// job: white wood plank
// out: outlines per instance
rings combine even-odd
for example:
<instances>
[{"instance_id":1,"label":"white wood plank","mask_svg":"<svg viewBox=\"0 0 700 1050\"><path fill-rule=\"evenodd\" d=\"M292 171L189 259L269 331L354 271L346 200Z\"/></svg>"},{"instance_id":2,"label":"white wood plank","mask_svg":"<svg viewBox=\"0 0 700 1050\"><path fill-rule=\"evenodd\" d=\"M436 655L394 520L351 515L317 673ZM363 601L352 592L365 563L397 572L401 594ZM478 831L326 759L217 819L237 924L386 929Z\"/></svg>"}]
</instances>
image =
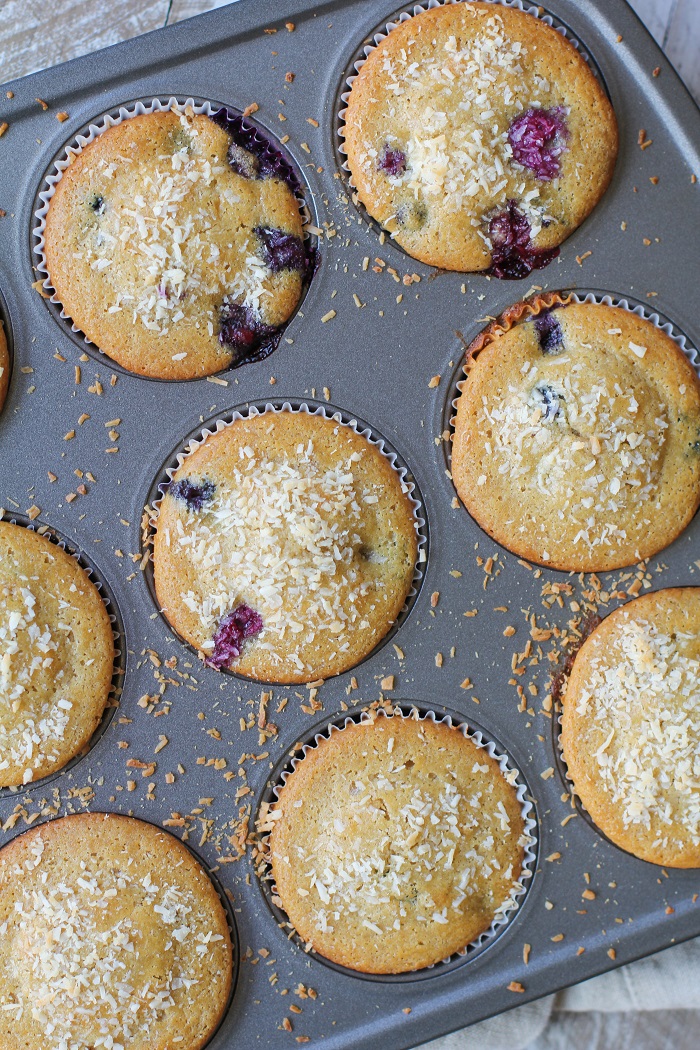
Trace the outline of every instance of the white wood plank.
<instances>
[{"instance_id":1,"label":"white wood plank","mask_svg":"<svg viewBox=\"0 0 700 1050\"><path fill-rule=\"evenodd\" d=\"M172 24L205 12L225 6L238 0L173 0L168 19L168 24Z\"/></svg>"},{"instance_id":2,"label":"white wood plank","mask_svg":"<svg viewBox=\"0 0 700 1050\"><path fill-rule=\"evenodd\" d=\"M659 44L663 46L677 0L627 0Z\"/></svg>"},{"instance_id":3,"label":"white wood plank","mask_svg":"<svg viewBox=\"0 0 700 1050\"><path fill-rule=\"evenodd\" d=\"M696 0L677 0L671 23L667 35L665 47L666 53L697 102L700 102L700 3Z\"/></svg>"},{"instance_id":4,"label":"white wood plank","mask_svg":"<svg viewBox=\"0 0 700 1050\"><path fill-rule=\"evenodd\" d=\"M169 0L86 0L0 0L0 83L4 82L139 35L163 25L168 12Z\"/></svg>"}]
</instances>

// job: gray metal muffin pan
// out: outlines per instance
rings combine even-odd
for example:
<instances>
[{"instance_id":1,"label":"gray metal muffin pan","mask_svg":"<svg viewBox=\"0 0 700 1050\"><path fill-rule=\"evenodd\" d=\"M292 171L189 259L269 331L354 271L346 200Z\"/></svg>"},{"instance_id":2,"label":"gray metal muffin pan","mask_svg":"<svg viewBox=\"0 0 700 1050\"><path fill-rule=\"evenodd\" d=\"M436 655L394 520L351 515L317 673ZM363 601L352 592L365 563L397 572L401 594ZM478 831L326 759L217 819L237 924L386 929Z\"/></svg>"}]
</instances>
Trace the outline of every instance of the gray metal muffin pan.
<instances>
[{"instance_id":1,"label":"gray metal muffin pan","mask_svg":"<svg viewBox=\"0 0 700 1050\"><path fill-rule=\"evenodd\" d=\"M699 189L690 179L699 170L700 114L667 62L623 0L548 0L547 10L566 24L598 63L622 128L620 155L612 186L589 220L564 244L560 259L521 283L430 271L378 237L349 200L336 156L336 103L356 48L398 10L392 0L249 0L4 86L0 96L0 122L9 122L0 150L0 294L15 353L11 389L0 423L0 503L11 517L37 505L39 518L87 555L115 598L123 625L126 666L120 708L87 756L51 783L0 797L0 823L4 825L17 806L34 819L60 791L60 814L84 808L125 812L158 823L189 815L189 843L215 872L233 902L243 958L233 1004L211 1048L291 1047L303 1042L335 1048L402 1050L700 933L699 872L662 870L614 848L573 808L555 756L552 718L542 712L551 667L546 658L522 675L529 715L509 682L513 652L524 650L530 632L523 610L563 629L573 615L568 605L592 582L552 571L531 572L482 533L454 497L440 438L463 346L486 322L531 289L585 288L634 298L670 317L696 347L700 339L697 300ZM324 386L332 404L369 422L406 460L422 491L431 534L424 586L397 635L354 671L323 684L313 704L306 688L275 688L266 710L280 731L260 745L257 728L240 730L240 717L256 722L261 686L202 667L159 616L139 564L143 506L172 449L201 422L257 400L325 400ZM306 298L272 358L222 375L226 386L204 380L170 385L129 376L90 347L87 355L32 287L31 227L35 198L52 157L89 121L126 102L155 95L219 99L240 111L257 102L256 122L276 136L290 135L286 148L305 178L314 225L334 233L321 239L321 262ZM377 700L384 675L397 677L390 697L472 718L506 748L529 782L539 821L539 862L527 896L509 927L485 949L423 979L363 980L332 969L305 953L279 928L256 878L251 848L238 862L220 862L237 852L228 840L242 805L256 809L269 777L295 744L351 707ZM654 587L698 583L699 518L648 569ZM555 584L574 588L545 614L541 592ZM65 500L81 482L75 470L92 471L86 494ZM0 836L0 845L27 827L22 816ZM125 763L158 763L152 775ZM299 984L315 989L316 998L296 995ZM653 144L643 151L637 141L641 128ZM164 685L156 707L140 707ZM404 274L419 274L421 283L401 284ZM617 573L600 576L609 593ZM119 418L116 440L104 424Z\"/></svg>"}]
</instances>

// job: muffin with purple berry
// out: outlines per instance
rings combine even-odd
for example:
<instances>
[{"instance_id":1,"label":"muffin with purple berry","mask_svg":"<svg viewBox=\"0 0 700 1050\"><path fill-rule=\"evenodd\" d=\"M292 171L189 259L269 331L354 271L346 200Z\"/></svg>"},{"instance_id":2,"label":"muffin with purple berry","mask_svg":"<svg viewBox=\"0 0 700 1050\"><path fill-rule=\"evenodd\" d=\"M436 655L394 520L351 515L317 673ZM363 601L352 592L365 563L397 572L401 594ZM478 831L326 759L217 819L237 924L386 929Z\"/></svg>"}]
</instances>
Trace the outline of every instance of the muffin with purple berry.
<instances>
[{"instance_id":1,"label":"muffin with purple berry","mask_svg":"<svg viewBox=\"0 0 700 1050\"><path fill-rule=\"evenodd\" d=\"M280 153L247 122L223 109L210 116L180 108L134 116L108 129L78 153L57 184L47 212L44 250L50 282L67 315L94 344L124 367L143 376L188 380L266 357L277 346L282 328L296 308L309 267L294 174Z\"/></svg>"},{"instance_id":2,"label":"muffin with purple berry","mask_svg":"<svg viewBox=\"0 0 700 1050\"><path fill-rule=\"evenodd\" d=\"M567 39L536 17L514 8L480 1L436 6L400 23L371 51L352 84L345 117L346 158L359 199L407 253L427 264L451 270L487 271L500 278L520 278L557 256L559 246L595 207L611 180L618 143L616 119L608 98L583 58Z\"/></svg>"},{"instance_id":3,"label":"muffin with purple berry","mask_svg":"<svg viewBox=\"0 0 700 1050\"><path fill-rule=\"evenodd\" d=\"M156 524L153 556L156 593L164 615L182 638L198 649L207 664L268 682L305 682L342 673L367 656L395 623L411 588L417 556L416 520L407 487L381 450L342 421L304 412L279 411L239 419L210 436L178 467L161 503Z\"/></svg>"},{"instance_id":4,"label":"muffin with purple berry","mask_svg":"<svg viewBox=\"0 0 700 1050\"><path fill-rule=\"evenodd\" d=\"M451 466L455 486L468 511L488 534L519 556L561 570L594 572L620 568L654 556L679 536L700 506L700 382L690 362L671 337L645 319L623 308L600 304L567 302L552 293L510 310L475 341L467 356L467 377L458 400Z\"/></svg>"}]
</instances>

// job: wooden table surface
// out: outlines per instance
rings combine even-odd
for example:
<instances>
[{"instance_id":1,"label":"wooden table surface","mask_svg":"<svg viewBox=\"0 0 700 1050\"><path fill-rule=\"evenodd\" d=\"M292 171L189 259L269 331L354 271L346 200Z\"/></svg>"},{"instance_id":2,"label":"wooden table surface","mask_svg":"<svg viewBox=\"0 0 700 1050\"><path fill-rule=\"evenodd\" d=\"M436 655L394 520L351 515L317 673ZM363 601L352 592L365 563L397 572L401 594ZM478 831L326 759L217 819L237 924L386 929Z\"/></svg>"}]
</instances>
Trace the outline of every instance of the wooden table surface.
<instances>
[{"instance_id":1,"label":"wooden table surface","mask_svg":"<svg viewBox=\"0 0 700 1050\"><path fill-rule=\"evenodd\" d=\"M225 0L88 0L0 0L0 83L46 68L75 57L224 5ZM674 65L696 99L700 102L700 0L629 0Z\"/></svg>"}]
</instances>

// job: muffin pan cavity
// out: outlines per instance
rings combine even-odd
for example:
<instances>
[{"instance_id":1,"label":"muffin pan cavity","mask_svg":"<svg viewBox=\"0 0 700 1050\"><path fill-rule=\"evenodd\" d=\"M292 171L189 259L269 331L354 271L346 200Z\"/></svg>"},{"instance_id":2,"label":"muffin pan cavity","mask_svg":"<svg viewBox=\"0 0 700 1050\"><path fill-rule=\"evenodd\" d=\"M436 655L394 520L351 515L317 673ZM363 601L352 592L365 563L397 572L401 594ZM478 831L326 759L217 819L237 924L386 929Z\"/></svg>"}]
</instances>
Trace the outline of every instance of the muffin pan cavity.
<instances>
[{"instance_id":1,"label":"muffin pan cavity","mask_svg":"<svg viewBox=\"0 0 700 1050\"><path fill-rule=\"evenodd\" d=\"M67 313L52 285L45 253L46 221L57 184L78 155L106 131L132 118L147 114L173 112L207 116L231 136L232 142L227 154L227 161L233 171L255 182L275 178L287 184L298 202L304 236L302 241L277 229L262 227L256 231L260 239L258 253L273 275L288 266L302 273L301 293L294 309L281 325L267 328L246 307L222 305L218 325L222 343L232 351L233 359L220 370L226 372L266 358L277 349L285 331L301 308L317 264L317 237L306 228L318 229L312 224L311 198L302 172L277 137L228 105L205 98L163 96L126 102L91 120L59 149L45 172L35 197L30 237L32 267L40 277L37 287L51 315L76 344L95 359L126 375L135 374L110 356L85 335ZM98 218L105 208L105 200L97 194L90 205ZM164 381L172 380L143 373L142 377ZM161 207L160 215L172 206L167 200ZM142 223L141 233L144 237L147 224ZM174 295L163 289L163 298ZM186 147L186 137L183 132L183 151ZM125 302L124 308L115 306L110 309L129 309ZM204 377L194 376L186 382Z\"/></svg>"},{"instance_id":2,"label":"muffin pan cavity","mask_svg":"<svg viewBox=\"0 0 700 1050\"><path fill-rule=\"evenodd\" d=\"M304 398L281 401L266 400L240 406L197 427L187 435L165 461L149 490L145 511L146 515L142 549L146 558L145 574L149 595L170 630L175 631L165 616L157 599L153 569L152 550L160 502L170 486L173 474L207 438L220 432L234 421L270 413L297 412L320 416L348 426L380 450L397 474L412 507L417 541L417 555L411 587L405 602L394 623L373 649L352 668L341 674L349 674L366 662L374 659L386 645L396 640L419 597L428 562L428 533L427 516L417 482L403 458L376 429L351 414L332 405ZM183 496L192 508L200 509L210 495L205 484L189 486ZM242 674L227 667L221 667L224 673L244 681L253 681ZM180 642L199 658L197 650L181 637ZM186 479L176 484L187 485Z\"/></svg>"},{"instance_id":3,"label":"muffin pan cavity","mask_svg":"<svg viewBox=\"0 0 700 1050\"><path fill-rule=\"evenodd\" d=\"M398 700L390 704L348 710L343 716L319 724L304 735L274 769L261 795L256 822L256 831L259 837L258 857L256 863L259 888L280 929L313 959L336 972L367 981L388 984L404 984L443 976L480 956L489 947L505 935L511 923L523 906L534 875L537 863L537 817L528 786L522 774L500 743L474 722L465 723L463 716L440 705L433 708L408 700ZM494 920L487 930L462 950L436 964L417 970L395 974L372 974L350 969L330 960L308 946L294 929L281 905L271 870L269 856L269 833L274 821L274 812L279 790L304 756L333 734L344 730L348 725L361 723L378 718L416 718L454 726L497 760L502 772L513 786L522 808L525 841L523 863L517 889L508 908Z\"/></svg>"}]
</instances>

